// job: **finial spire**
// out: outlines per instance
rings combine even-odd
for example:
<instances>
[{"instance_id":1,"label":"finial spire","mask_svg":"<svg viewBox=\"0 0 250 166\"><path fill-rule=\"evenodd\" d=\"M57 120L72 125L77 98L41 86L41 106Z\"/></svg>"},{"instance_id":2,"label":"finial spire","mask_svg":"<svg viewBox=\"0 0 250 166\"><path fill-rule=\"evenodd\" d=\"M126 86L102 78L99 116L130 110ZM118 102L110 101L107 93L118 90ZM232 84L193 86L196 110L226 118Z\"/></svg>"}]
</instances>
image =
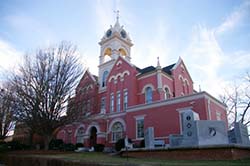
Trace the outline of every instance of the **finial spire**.
<instances>
[{"instance_id":1,"label":"finial spire","mask_svg":"<svg viewBox=\"0 0 250 166\"><path fill-rule=\"evenodd\" d=\"M118 23L119 19L119 16L120 18L119 13L121 11L117 10L113 12L116 14L116 20Z\"/></svg>"},{"instance_id":2,"label":"finial spire","mask_svg":"<svg viewBox=\"0 0 250 166\"><path fill-rule=\"evenodd\" d=\"M157 58L157 66L160 66L159 55Z\"/></svg>"}]
</instances>

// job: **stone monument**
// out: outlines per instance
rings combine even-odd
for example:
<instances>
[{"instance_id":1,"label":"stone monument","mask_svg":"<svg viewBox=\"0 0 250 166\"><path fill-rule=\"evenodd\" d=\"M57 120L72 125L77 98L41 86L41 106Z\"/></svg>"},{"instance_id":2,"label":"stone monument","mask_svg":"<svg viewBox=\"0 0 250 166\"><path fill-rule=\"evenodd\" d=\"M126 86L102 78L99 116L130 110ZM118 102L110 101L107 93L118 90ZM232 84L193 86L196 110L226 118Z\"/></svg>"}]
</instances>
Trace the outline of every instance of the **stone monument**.
<instances>
[{"instance_id":1,"label":"stone monument","mask_svg":"<svg viewBox=\"0 0 250 166\"><path fill-rule=\"evenodd\" d=\"M234 128L228 132L229 137L229 141L230 143L241 144L246 145L250 145L250 144L249 138L248 131L247 127L242 124L243 123L237 122L234 124Z\"/></svg>"},{"instance_id":2,"label":"stone monument","mask_svg":"<svg viewBox=\"0 0 250 166\"><path fill-rule=\"evenodd\" d=\"M170 145L171 146L173 147L178 146L190 146L209 145L228 144L228 137L225 122L221 121L203 120L199 120L199 115L195 112L190 109L186 110L181 113L182 131L182 135L170 135L169 139Z\"/></svg>"}]
</instances>

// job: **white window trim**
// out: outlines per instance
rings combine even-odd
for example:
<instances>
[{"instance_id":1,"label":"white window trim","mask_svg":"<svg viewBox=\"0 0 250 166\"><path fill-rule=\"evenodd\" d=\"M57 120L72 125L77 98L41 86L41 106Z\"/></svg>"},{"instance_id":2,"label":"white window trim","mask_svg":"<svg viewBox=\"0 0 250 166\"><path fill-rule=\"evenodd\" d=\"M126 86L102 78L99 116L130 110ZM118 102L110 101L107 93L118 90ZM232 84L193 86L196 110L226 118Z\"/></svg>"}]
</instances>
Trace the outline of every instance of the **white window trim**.
<instances>
[{"instance_id":1,"label":"white window trim","mask_svg":"<svg viewBox=\"0 0 250 166\"><path fill-rule=\"evenodd\" d=\"M145 103L148 104L152 103L153 101L153 93L154 89L150 86L147 86L145 89L144 95L145 99ZM151 98L152 98L150 102L148 102L147 97L146 89L148 88L151 88L152 92L152 94Z\"/></svg>"},{"instance_id":2,"label":"white window trim","mask_svg":"<svg viewBox=\"0 0 250 166\"><path fill-rule=\"evenodd\" d=\"M128 106L128 89L124 89L123 92L123 106L122 106L124 111L127 110ZM127 92L127 107L125 109L125 92Z\"/></svg>"},{"instance_id":3,"label":"white window trim","mask_svg":"<svg viewBox=\"0 0 250 166\"><path fill-rule=\"evenodd\" d=\"M138 139L138 134L137 121L140 120L144 120L144 124L143 128L145 125L145 116L147 115L141 115L133 117L135 118L135 124L136 122L135 126L136 124L136 131L135 132L136 136L136 140L143 140L144 138L145 137L139 138Z\"/></svg>"},{"instance_id":4,"label":"white window trim","mask_svg":"<svg viewBox=\"0 0 250 166\"><path fill-rule=\"evenodd\" d=\"M74 136L75 138L77 135L78 130L81 128L81 127L85 129L85 125L83 124L82 124L78 126L75 131Z\"/></svg>"},{"instance_id":5,"label":"white window trim","mask_svg":"<svg viewBox=\"0 0 250 166\"><path fill-rule=\"evenodd\" d=\"M143 94L145 94L146 89L149 87L151 87L153 92L154 90L155 92L155 89L153 85L154 84L146 84L143 88L141 92Z\"/></svg>"},{"instance_id":6,"label":"white window trim","mask_svg":"<svg viewBox=\"0 0 250 166\"><path fill-rule=\"evenodd\" d=\"M114 111L115 102L114 99L115 101L114 93L111 93L110 96L110 106L109 110L110 108L110 113L113 113ZM112 99L113 97L113 101L112 103ZM111 110L111 108L112 108L112 109Z\"/></svg>"},{"instance_id":7,"label":"white window trim","mask_svg":"<svg viewBox=\"0 0 250 166\"><path fill-rule=\"evenodd\" d=\"M221 120L222 120L221 114L222 116L221 112L217 111L216 112L216 120L220 121Z\"/></svg>"},{"instance_id":8,"label":"white window trim","mask_svg":"<svg viewBox=\"0 0 250 166\"><path fill-rule=\"evenodd\" d=\"M100 113L102 114L106 114L106 97L103 96L101 99L101 108ZM104 101L104 107L102 109L102 105L103 103L102 102Z\"/></svg>"},{"instance_id":9,"label":"white window trim","mask_svg":"<svg viewBox=\"0 0 250 166\"><path fill-rule=\"evenodd\" d=\"M168 85L164 85L163 89L164 91L164 95L165 99L164 97L165 101L166 99L170 99L172 97L172 93L170 87ZM166 98L166 93L165 89L168 88L169 92L170 98Z\"/></svg>"},{"instance_id":10,"label":"white window trim","mask_svg":"<svg viewBox=\"0 0 250 166\"><path fill-rule=\"evenodd\" d=\"M118 91L116 92L116 112L121 112L121 94L120 91ZM118 100L118 94L119 94L119 100ZM118 104L119 103L119 105ZM118 109L118 108L120 108ZM118 111L119 110L119 111Z\"/></svg>"}]
</instances>

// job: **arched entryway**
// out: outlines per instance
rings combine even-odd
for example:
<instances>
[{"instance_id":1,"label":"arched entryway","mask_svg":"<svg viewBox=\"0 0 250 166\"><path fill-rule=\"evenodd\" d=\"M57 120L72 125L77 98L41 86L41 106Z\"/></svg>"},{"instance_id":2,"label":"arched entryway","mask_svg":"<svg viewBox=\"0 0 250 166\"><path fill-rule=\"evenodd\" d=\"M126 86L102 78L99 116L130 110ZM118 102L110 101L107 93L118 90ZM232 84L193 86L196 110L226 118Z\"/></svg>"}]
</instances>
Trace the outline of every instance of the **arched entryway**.
<instances>
[{"instance_id":1,"label":"arched entryway","mask_svg":"<svg viewBox=\"0 0 250 166\"><path fill-rule=\"evenodd\" d=\"M97 140L97 128L93 126L92 128L91 126L90 133L90 147L94 146L95 144L96 146Z\"/></svg>"}]
</instances>

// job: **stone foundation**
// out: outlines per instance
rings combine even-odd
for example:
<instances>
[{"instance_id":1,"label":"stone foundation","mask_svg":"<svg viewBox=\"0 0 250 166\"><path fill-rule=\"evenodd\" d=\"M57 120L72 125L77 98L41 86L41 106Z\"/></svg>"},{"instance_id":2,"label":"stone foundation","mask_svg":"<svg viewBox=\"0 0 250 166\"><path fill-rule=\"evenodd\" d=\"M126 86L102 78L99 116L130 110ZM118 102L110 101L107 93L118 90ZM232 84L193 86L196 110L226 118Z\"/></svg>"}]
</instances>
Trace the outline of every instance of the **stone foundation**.
<instances>
[{"instance_id":1,"label":"stone foundation","mask_svg":"<svg viewBox=\"0 0 250 166\"><path fill-rule=\"evenodd\" d=\"M171 160L233 160L250 158L250 146L232 145L216 145L216 147L214 146L197 146L191 147L173 148L167 147L169 148L153 149L134 149L127 151L122 151L121 155L124 157L146 158L162 159Z\"/></svg>"}]
</instances>

